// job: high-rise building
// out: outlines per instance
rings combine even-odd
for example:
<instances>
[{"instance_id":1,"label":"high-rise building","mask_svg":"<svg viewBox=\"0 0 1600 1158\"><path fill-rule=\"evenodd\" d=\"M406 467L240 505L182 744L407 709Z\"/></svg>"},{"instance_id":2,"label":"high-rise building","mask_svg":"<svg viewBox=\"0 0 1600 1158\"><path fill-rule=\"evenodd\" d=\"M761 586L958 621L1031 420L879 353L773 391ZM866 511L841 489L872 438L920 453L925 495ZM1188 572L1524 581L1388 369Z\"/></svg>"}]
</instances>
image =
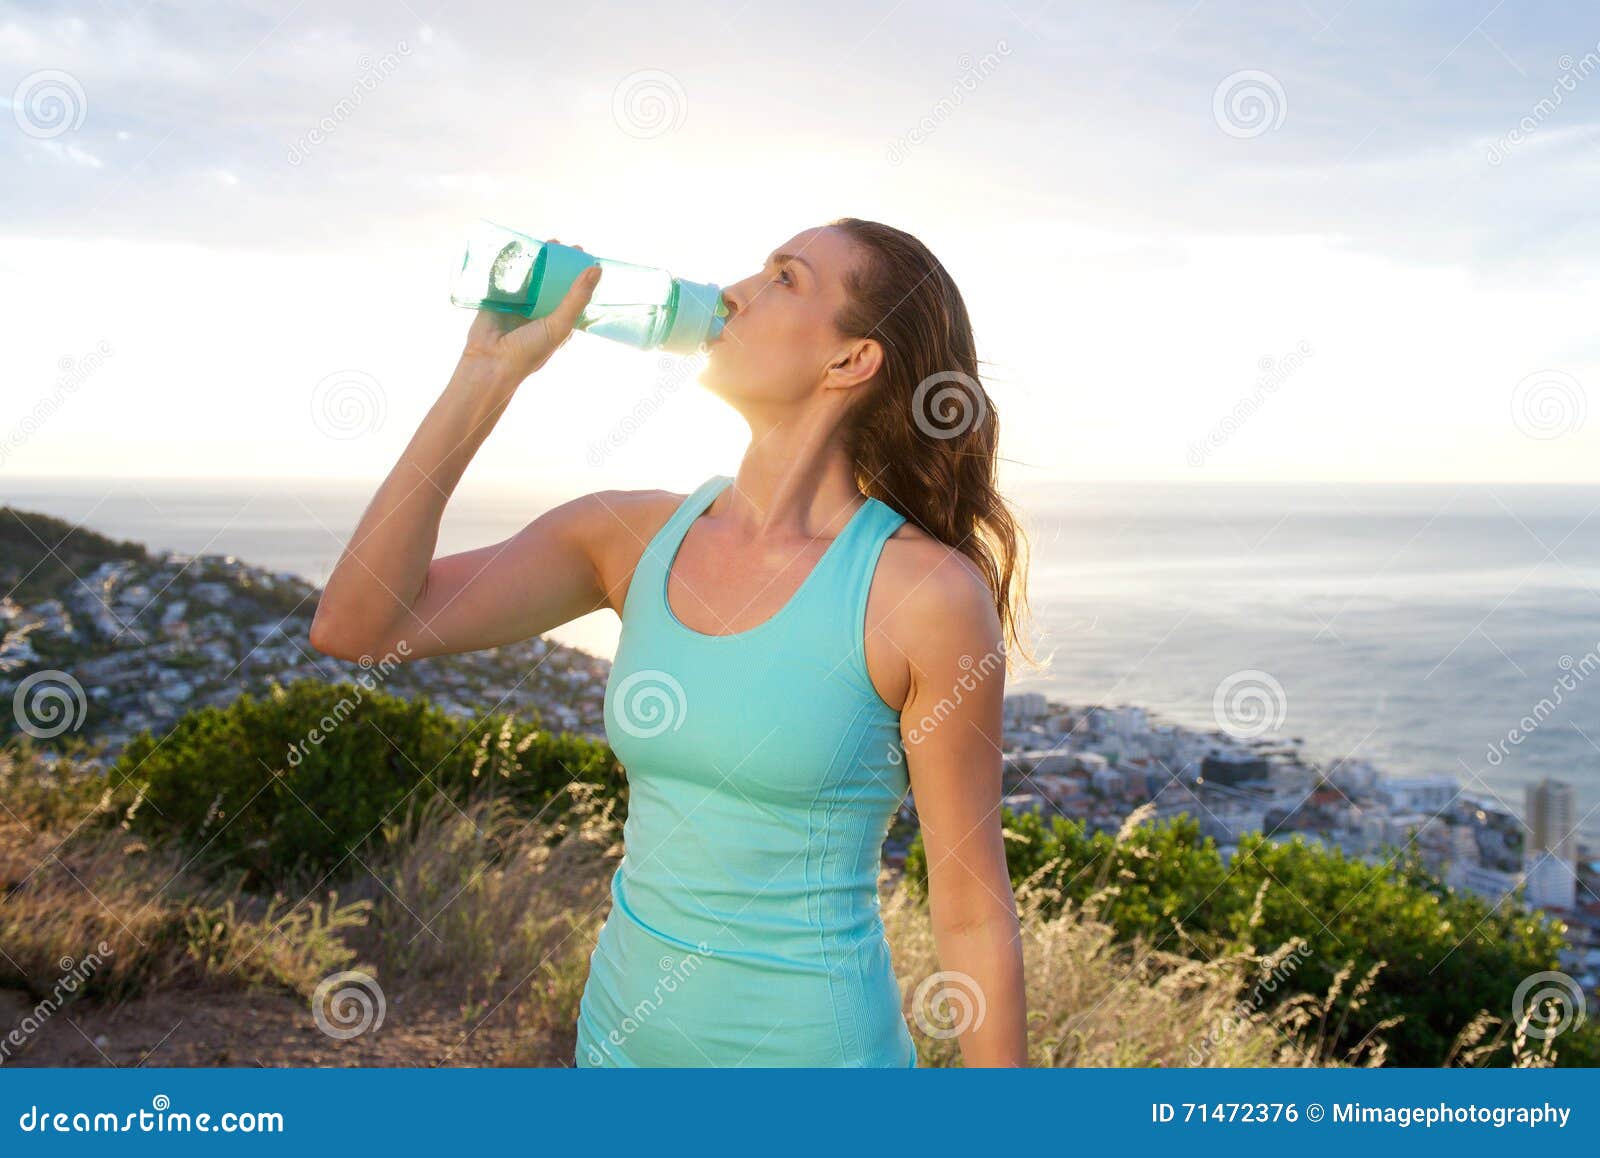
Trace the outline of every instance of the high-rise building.
<instances>
[{"instance_id":1,"label":"high-rise building","mask_svg":"<svg viewBox=\"0 0 1600 1158\"><path fill-rule=\"evenodd\" d=\"M1526 809L1528 837L1524 860L1527 878L1527 899L1532 906L1543 908L1573 909L1576 902L1576 810L1574 793L1570 784L1547 777L1526 789Z\"/></svg>"}]
</instances>

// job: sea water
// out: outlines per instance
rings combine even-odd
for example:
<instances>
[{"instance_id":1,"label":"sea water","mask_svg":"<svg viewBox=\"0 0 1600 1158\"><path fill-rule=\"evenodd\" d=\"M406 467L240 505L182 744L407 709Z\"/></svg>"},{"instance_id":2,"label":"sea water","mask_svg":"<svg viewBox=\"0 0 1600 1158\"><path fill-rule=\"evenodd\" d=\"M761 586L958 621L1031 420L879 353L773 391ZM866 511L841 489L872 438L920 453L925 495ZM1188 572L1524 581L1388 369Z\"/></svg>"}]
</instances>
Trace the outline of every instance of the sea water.
<instances>
[{"instance_id":1,"label":"sea water","mask_svg":"<svg viewBox=\"0 0 1600 1158\"><path fill-rule=\"evenodd\" d=\"M1029 589L1040 651L1055 651L1054 669L1041 679L1009 682L1007 691L1038 691L1075 703L1138 703L1187 726L1212 729L1216 688L1231 673L1253 669L1269 672L1286 692L1279 734L1303 737L1309 757L1353 754L1392 774L1455 774L1469 794L1494 797L1520 815L1526 785L1546 774L1575 784L1580 832L1600 843L1600 679L1583 679L1526 739L1506 744L1563 677L1576 678L1600 642L1600 538L1588 520L1600 512L1600 489L1593 486L1446 484L1061 483L1008 492L1028 519L1034 550ZM97 532L163 549L232 553L249 563L324 581L371 496L371 484L283 480L9 479L0 484L0 502L79 521ZM461 551L506 538L535 514L594 485L590 478L554 494L516 490L456 494L441 524L438 554ZM607 610L584 616L548 634L609 658L619 623Z\"/></svg>"}]
</instances>

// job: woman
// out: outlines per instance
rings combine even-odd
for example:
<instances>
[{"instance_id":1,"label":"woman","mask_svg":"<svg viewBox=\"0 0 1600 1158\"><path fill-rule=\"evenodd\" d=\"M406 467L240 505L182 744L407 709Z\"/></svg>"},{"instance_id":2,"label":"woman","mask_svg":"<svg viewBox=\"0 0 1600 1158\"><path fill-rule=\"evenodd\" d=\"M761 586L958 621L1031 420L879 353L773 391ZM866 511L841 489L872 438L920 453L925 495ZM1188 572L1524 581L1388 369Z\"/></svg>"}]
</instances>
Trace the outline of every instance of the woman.
<instances>
[{"instance_id":1,"label":"woman","mask_svg":"<svg viewBox=\"0 0 1600 1158\"><path fill-rule=\"evenodd\" d=\"M621 615L623 630L605 694L606 733L630 779L624 850L580 1005L578 1066L905 1066L917 1063L878 909L877 870L888 823L910 787L929 861L930 916L942 970L917 987L922 1000L961 1006L960 1045L967 1066L1027 1065L1022 955L999 821L1002 705L1008 645L1020 639L1019 531L995 487L997 417L980 384L969 317L948 272L915 237L881 224L847 217L793 236L752 276L724 290L729 315L699 380L747 419L753 435L735 476L713 475L690 493L603 490L557 506L502 543L433 560L441 513L463 471L520 384L565 343L594 286L581 278L554 313L536 322L480 311L454 375L369 507L325 588L310 637L319 650L353 660L409 643L407 658L480 649L529 638L603 606Z\"/></svg>"}]
</instances>

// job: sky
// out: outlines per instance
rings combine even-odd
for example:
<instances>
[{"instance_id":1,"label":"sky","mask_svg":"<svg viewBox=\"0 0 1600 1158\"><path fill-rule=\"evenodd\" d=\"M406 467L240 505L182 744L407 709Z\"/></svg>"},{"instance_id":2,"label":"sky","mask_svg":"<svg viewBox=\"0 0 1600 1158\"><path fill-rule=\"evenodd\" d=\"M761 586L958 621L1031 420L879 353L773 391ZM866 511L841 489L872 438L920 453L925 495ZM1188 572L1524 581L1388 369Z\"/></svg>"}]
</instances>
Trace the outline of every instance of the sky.
<instances>
[{"instance_id":1,"label":"sky","mask_svg":"<svg viewBox=\"0 0 1600 1158\"><path fill-rule=\"evenodd\" d=\"M599 254L722 285L750 275L782 240L839 215L879 219L917 234L948 267L967 301L1002 438L1002 484L1081 480L1600 482L1600 338L1595 257L1600 256L1600 11L1541 1L1039 4L713 1L678 4L303 3L116 4L0 4L0 476L383 478L447 380L471 317L446 292L467 224L483 216ZM694 381L696 363L579 334L525 384L469 469L462 487L690 489L710 474L736 470L747 428Z\"/></svg>"}]
</instances>

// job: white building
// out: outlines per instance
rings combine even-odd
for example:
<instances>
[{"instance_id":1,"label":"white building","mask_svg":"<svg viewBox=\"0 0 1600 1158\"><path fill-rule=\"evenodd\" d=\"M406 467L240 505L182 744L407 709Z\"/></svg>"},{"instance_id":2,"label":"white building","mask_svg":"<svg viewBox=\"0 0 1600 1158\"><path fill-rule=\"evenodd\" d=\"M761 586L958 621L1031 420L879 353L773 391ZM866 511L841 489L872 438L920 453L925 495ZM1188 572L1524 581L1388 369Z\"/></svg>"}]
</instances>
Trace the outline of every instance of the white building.
<instances>
[{"instance_id":1,"label":"white building","mask_svg":"<svg viewBox=\"0 0 1600 1158\"><path fill-rule=\"evenodd\" d=\"M1449 807L1460 793L1460 783L1452 776L1437 775L1414 777L1384 777L1378 783L1375 791L1393 810L1436 814Z\"/></svg>"},{"instance_id":2,"label":"white building","mask_svg":"<svg viewBox=\"0 0 1600 1158\"><path fill-rule=\"evenodd\" d=\"M1523 873L1511 873L1496 871L1468 861L1458 861L1449 867L1445 875L1446 882L1450 887L1474 893L1487 899L1497 905L1525 881Z\"/></svg>"},{"instance_id":3,"label":"white building","mask_svg":"<svg viewBox=\"0 0 1600 1158\"><path fill-rule=\"evenodd\" d=\"M1527 899L1529 905L1537 908L1571 910L1576 907L1577 879L1571 864L1548 852L1531 853L1526 865Z\"/></svg>"},{"instance_id":4,"label":"white building","mask_svg":"<svg viewBox=\"0 0 1600 1158\"><path fill-rule=\"evenodd\" d=\"M1110 765L1106 757L1098 753L1090 752L1083 752L1076 756L1075 766L1088 773L1093 777L1109 769Z\"/></svg>"},{"instance_id":5,"label":"white building","mask_svg":"<svg viewBox=\"0 0 1600 1158\"><path fill-rule=\"evenodd\" d=\"M1379 770L1368 761L1351 759L1341 759L1332 763L1327 772L1327 778L1339 789L1352 797L1372 794L1380 778Z\"/></svg>"},{"instance_id":6,"label":"white building","mask_svg":"<svg viewBox=\"0 0 1600 1158\"><path fill-rule=\"evenodd\" d=\"M1113 708L1099 707L1093 710L1093 726L1117 752L1122 753L1143 745L1150 732L1147 709L1134 705Z\"/></svg>"},{"instance_id":7,"label":"white building","mask_svg":"<svg viewBox=\"0 0 1600 1158\"><path fill-rule=\"evenodd\" d=\"M1407 847L1413 835L1424 829L1432 819L1431 815L1420 813L1368 813L1363 814L1361 822L1361 836L1366 849L1375 850L1386 844L1401 848Z\"/></svg>"},{"instance_id":8,"label":"white building","mask_svg":"<svg viewBox=\"0 0 1600 1158\"><path fill-rule=\"evenodd\" d=\"M1528 835L1524 864L1527 875L1529 903L1537 907L1571 909L1576 905L1576 815L1574 795L1570 784L1547 777L1526 789L1526 804Z\"/></svg>"},{"instance_id":9,"label":"white building","mask_svg":"<svg viewBox=\"0 0 1600 1158\"><path fill-rule=\"evenodd\" d=\"M1005 796L1002 800L1002 805L1013 813L1032 812L1045 813L1050 811L1050 804L1042 794L1031 792L1020 792Z\"/></svg>"},{"instance_id":10,"label":"white building","mask_svg":"<svg viewBox=\"0 0 1600 1158\"><path fill-rule=\"evenodd\" d=\"M1047 774L1063 774L1073 771L1081 758L1090 754L1078 754L1061 745L1053 748L1024 749L1014 754L1017 766L1032 775Z\"/></svg>"},{"instance_id":11,"label":"white building","mask_svg":"<svg viewBox=\"0 0 1600 1158\"><path fill-rule=\"evenodd\" d=\"M1049 708L1046 697L1041 693L1015 693L1004 696L1003 715L1006 723L1026 725L1042 722L1049 713Z\"/></svg>"}]
</instances>

